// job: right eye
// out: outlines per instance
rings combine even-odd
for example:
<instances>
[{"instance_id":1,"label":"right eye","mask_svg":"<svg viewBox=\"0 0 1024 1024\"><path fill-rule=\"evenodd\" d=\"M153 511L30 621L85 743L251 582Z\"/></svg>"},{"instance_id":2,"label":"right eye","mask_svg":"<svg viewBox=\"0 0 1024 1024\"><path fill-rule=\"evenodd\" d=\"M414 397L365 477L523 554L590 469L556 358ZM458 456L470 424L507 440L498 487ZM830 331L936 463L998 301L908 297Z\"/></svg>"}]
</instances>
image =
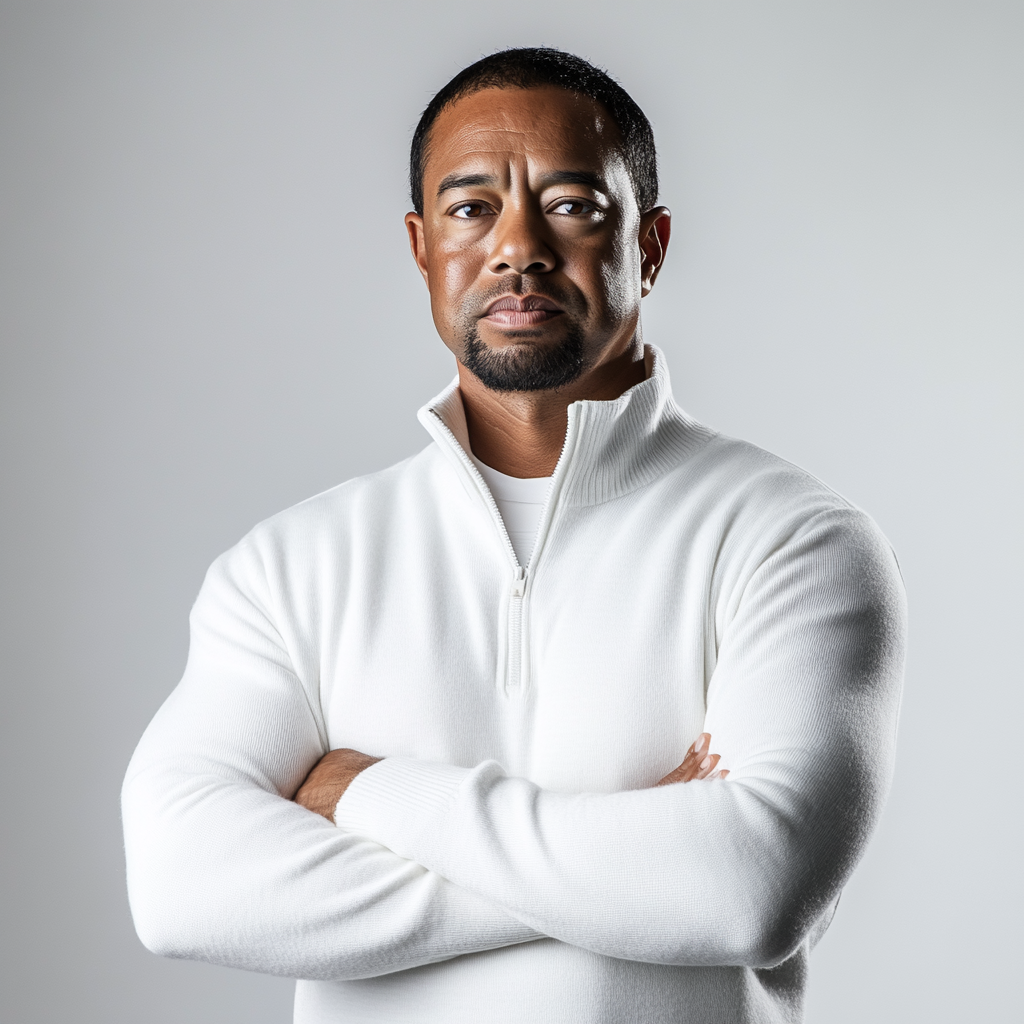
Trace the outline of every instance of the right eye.
<instances>
[{"instance_id":1,"label":"right eye","mask_svg":"<svg viewBox=\"0 0 1024 1024\"><path fill-rule=\"evenodd\" d=\"M486 211L482 203L469 202L460 205L456 207L451 211L451 215L459 219L474 219L480 217Z\"/></svg>"}]
</instances>

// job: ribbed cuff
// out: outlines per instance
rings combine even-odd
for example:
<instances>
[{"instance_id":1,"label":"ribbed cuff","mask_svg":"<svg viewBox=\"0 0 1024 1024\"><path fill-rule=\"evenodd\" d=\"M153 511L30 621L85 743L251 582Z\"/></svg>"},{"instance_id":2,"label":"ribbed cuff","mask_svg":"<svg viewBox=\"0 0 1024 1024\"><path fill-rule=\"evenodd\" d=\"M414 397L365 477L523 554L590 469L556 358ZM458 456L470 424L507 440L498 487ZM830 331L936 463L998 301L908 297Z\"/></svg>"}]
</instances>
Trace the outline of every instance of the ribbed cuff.
<instances>
[{"instance_id":1,"label":"ribbed cuff","mask_svg":"<svg viewBox=\"0 0 1024 1024\"><path fill-rule=\"evenodd\" d=\"M410 759L389 757L377 762L356 775L337 804L334 819L338 827L374 840L400 856L416 860L416 838L424 833L442 831L459 787L474 770L465 768Z\"/></svg>"}]
</instances>

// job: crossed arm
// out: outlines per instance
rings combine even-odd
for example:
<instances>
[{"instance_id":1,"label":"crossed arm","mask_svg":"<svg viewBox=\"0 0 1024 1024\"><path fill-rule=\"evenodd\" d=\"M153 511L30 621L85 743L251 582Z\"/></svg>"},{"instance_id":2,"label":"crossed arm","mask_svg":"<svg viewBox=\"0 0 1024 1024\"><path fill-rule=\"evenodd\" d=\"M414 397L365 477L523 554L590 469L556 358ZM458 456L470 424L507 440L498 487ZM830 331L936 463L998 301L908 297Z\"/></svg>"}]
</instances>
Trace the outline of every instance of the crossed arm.
<instances>
[{"instance_id":1,"label":"crossed arm","mask_svg":"<svg viewBox=\"0 0 1024 1024\"><path fill-rule=\"evenodd\" d=\"M193 612L191 645L186 675L146 732L124 782L123 799L129 894L139 935L153 951L293 977L339 979L384 974L473 952L549 937L611 956L666 964L766 966L788 957L834 900L863 848L889 782L902 664L904 614L899 577L887 545L869 530L854 543L823 520L745 582L741 606L731 612L708 691L706 726L732 775L721 785L694 777L713 771L706 739L663 782L695 782L619 793L560 794L508 776L492 761L470 769L345 751L323 757L327 739L277 625L260 571L241 550L213 567Z\"/></svg>"},{"instance_id":2,"label":"crossed arm","mask_svg":"<svg viewBox=\"0 0 1024 1024\"><path fill-rule=\"evenodd\" d=\"M356 776L364 770L382 759L347 748L340 748L329 752L314 766L295 795L295 802L333 822L338 802ZM690 748L681 764L658 782L657 786L706 779L725 779L729 773L728 769L715 770L721 755L710 753L710 734L702 733Z\"/></svg>"}]
</instances>

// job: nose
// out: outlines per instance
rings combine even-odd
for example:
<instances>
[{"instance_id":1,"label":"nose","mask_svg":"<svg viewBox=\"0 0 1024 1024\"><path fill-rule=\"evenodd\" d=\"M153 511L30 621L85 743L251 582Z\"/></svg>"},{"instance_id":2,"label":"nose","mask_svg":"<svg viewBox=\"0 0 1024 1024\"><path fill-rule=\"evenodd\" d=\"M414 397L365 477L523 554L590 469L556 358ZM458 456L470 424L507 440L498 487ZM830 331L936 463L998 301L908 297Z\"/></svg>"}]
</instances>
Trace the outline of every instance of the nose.
<instances>
[{"instance_id":1,"label":"nose","mask_svg":"<svg viewBox=\"0 0 1024 1024\"><path fill-rule=\"evenodd\" d=\"M545 237L543 218L533 211L509 204L502 210L494 230L492 250L488 259L488 269L495 274L514 272L520 274L533 274L550 272L556 266L556 259Z\"/></svg>"}]
</instances>

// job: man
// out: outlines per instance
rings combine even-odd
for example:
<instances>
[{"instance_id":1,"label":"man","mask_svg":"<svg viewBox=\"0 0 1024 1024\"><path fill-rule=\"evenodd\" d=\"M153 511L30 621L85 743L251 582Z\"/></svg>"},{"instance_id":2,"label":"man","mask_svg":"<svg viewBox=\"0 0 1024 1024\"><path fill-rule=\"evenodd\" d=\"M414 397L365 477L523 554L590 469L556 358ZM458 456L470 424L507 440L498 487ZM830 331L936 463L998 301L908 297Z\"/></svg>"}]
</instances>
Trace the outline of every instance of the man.
<instances>
[{"instance_id":1,"label":"man","mask_svg":"<svg viewBox=\"0 0 1024 1024\"><path fill-rule=\"evenodd\" d=\"M440 336L457 358L458 380L419 413L433 444L399 466L337 487L263 523L212 566L191 616L192 640L184 678L147 730L125 778L124 807L130 900L141 939L154 951L298 978L295 1020L442 1024L799 1021L810 946L823 931L878 814L890 777L902 665L904 609L899 573L888 545L865 514L797 468L694 422L673 403L663 355L641 341L639 302L654 286L669 240L669 213L658 200L653 138L646 118L621 88L587 62L555 50L499 52L460 73L427 107L413 140L408 233Z\"/></svg>"}]
</instances>

